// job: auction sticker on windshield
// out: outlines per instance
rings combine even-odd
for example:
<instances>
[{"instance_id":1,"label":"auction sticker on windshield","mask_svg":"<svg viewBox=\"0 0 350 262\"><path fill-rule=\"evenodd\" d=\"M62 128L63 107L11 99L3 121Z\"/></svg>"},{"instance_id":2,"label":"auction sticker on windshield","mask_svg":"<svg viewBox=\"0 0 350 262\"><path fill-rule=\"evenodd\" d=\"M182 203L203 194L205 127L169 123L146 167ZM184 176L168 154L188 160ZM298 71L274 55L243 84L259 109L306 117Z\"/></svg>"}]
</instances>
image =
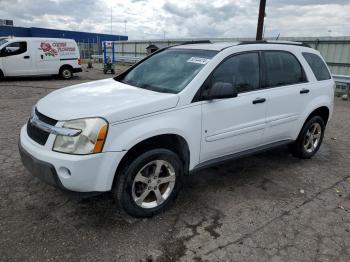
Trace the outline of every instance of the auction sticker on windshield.
<instances>
[{"instance_id":1,"label":"auction sticker on windshield","mask_svg":"<svg viewBox=\"0 0 350 262\"><path fill-rule=\"evenodd\" d=\"M203 65L207 64L210 60L210 59L198 57L192 57L188 60L187 61L188 63L192 63L203 64Z\"/></svg>"}]
</instances>

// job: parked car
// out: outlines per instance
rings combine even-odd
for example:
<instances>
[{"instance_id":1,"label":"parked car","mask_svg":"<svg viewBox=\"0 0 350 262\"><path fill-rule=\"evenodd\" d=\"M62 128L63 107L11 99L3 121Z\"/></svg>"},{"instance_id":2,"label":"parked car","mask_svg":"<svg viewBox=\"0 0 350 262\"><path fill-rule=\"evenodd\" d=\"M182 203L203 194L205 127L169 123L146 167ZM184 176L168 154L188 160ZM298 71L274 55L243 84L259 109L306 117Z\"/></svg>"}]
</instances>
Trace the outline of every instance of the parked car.
<instances>
[{"instance_id":1,"label":"parked car","mask_svg":"<svg viewBox=\"0 0 350 262\"><path fill-rule=\"evenodd\" d=\"M73 73L82 72L79 49L75 41L71 39L39 38L29 37L25 38L19 37L11 37L9 38L0 38L0 78L10 76L28 76L51 75L59 75L65 79L69 79L73 77Z\"/></svg>"},{"instance_id":2,"label":"parked car","mask_svg":"<svg viewBox=\"0 0 350 262\"><path fill-rule=\"evenodd\" d=\"M326 126L333 111L334 82L328 69L319 52L300 43L286 42L248 42L244 43L227 43L180 45L157 51L115 78L86 83L54 91L39 101L35 106L28 122L21 130L19 147L24 165L36 176L48 183L65 191L92 193L112 191L120 207L132 216L143 217L151 216L161 211L172 203L181 188L182 177L212 165L278 146L289 145L293 155L302 158L311 158L318 150L322 142Z\"/></svg>"}]
</instances>

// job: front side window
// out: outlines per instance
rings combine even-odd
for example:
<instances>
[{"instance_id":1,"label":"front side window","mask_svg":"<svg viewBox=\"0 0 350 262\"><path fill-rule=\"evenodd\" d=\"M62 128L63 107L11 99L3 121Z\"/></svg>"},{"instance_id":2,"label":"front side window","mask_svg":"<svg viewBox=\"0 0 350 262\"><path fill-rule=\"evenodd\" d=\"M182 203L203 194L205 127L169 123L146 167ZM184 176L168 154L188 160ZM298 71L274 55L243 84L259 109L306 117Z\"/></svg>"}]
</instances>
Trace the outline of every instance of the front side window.
<instances>
[{"instance_id":1,"label":"front side window","mask_svg":"<svg viewBox=\"0 0 350 262\"><path fill-rule=\"evenodd\" d=\"M326 65L318 55L310 53L303 53L303 56L311 68L315 76L318 81L327 80L331 78L331 77Z\"/></svg>"},{"instance_id":2,"label":"front side window","mask_svg":"<svg viewBox=\"0 0 350 262\"><path fill-rule=\"evenodd\" d=\"M7 43L8 42L6 38L1 38L0 41L0 46L1 46Z\"/></svg>"},{"instance_id":3,"label":"front side window","mask_svg":"<svg viewBox=\"0 0 350 262\"><path fill-rule=\"evenodd\" d=\"M255 90L259 88L259 57L258 53L247 53L236 55L226 60L221 64L217 68L212 75L211 82L211 86L217 82L232 83L234 87L236 87L239 93Z\"/></svg>"},{"instance_id":4,"label":"front side window","mask_svg":"<svg viewBox=\"0 0 350 262\"><path fill-rule=\"evenodd\" d=\"M23 41L19 42L15 42L11 43L4 47L1 51L1 56L9 56L18 55L26 52L27 50L27 42Z\"/></svg>"},{"instance_id":5,"label":"front side window","mask_svg":"<svg viewBox=\"0 0 350 262\"><path fill-rule=\"evenodd\" d=\"M305 82L305 78L303 70L299 62L295 56L290 53L286 52L278 51L265 51L264 55L266 67L267 81L267 87L274 87L288 85L296 84L300 83Z\"/></svg>"},{"instance_id":6,"label":"front side window","mask_svg":"<svg viewBox=\"0 0 350 262\"><path fill-rule=\"evenodd\" d=\"M185 88L200 71L218 52L209 50L182 49L170 48L154 55L130 70L122 79L116 78L115 79L124 83L141 88L159 92L172 93L178 93Z\"/></svg>"}]
</instances>

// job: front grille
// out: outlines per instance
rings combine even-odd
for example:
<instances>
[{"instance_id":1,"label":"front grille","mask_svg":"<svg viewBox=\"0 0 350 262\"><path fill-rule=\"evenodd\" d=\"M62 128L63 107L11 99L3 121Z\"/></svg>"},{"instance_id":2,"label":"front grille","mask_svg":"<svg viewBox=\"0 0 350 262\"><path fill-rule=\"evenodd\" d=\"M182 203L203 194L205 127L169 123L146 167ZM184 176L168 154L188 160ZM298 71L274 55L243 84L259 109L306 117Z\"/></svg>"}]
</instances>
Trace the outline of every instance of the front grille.
<instances>
[{"instance_id":1,"label":"front grille","mask_svg":"<svg viewBox=\"0 0 350 262\"><path fill-rule=\"evenodd\" d=\"M27 126L27 133L30 138L36 142L41 145L45 145L46 142L49 136L49 133L38 128L30 123L30 121L28 121ZM39 119L40 120L43 122L53 126L55 126L58 121L48 117L42 114L35 109L35 113Z\"/></svg>"}]
</instances>

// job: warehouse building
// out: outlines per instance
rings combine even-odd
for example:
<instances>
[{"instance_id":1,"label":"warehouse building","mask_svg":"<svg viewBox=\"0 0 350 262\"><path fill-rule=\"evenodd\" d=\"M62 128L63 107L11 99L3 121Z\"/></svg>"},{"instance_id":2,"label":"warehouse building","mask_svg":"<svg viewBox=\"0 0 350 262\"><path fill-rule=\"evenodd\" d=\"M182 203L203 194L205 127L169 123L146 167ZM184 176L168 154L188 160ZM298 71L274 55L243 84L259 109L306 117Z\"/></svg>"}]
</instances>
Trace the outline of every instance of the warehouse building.
<instances>
[{"instance_id":1,"label":"warehouse building","mask_svg":"<svg viewBox=\"0 0 350 262\"><path fill-rule=\"evenodd\" d=\"M3 36L31 37L57 38L66 38L73 39L77 42L82 43L100 43L104 41L117 41L128 40L128 37L124 35L117 35L94 33L85 32L62 30L52 29L33 27L25 28L27 27L20 27L8 26L0 26L0 37Z\"/></svg>"}]
</instances>

